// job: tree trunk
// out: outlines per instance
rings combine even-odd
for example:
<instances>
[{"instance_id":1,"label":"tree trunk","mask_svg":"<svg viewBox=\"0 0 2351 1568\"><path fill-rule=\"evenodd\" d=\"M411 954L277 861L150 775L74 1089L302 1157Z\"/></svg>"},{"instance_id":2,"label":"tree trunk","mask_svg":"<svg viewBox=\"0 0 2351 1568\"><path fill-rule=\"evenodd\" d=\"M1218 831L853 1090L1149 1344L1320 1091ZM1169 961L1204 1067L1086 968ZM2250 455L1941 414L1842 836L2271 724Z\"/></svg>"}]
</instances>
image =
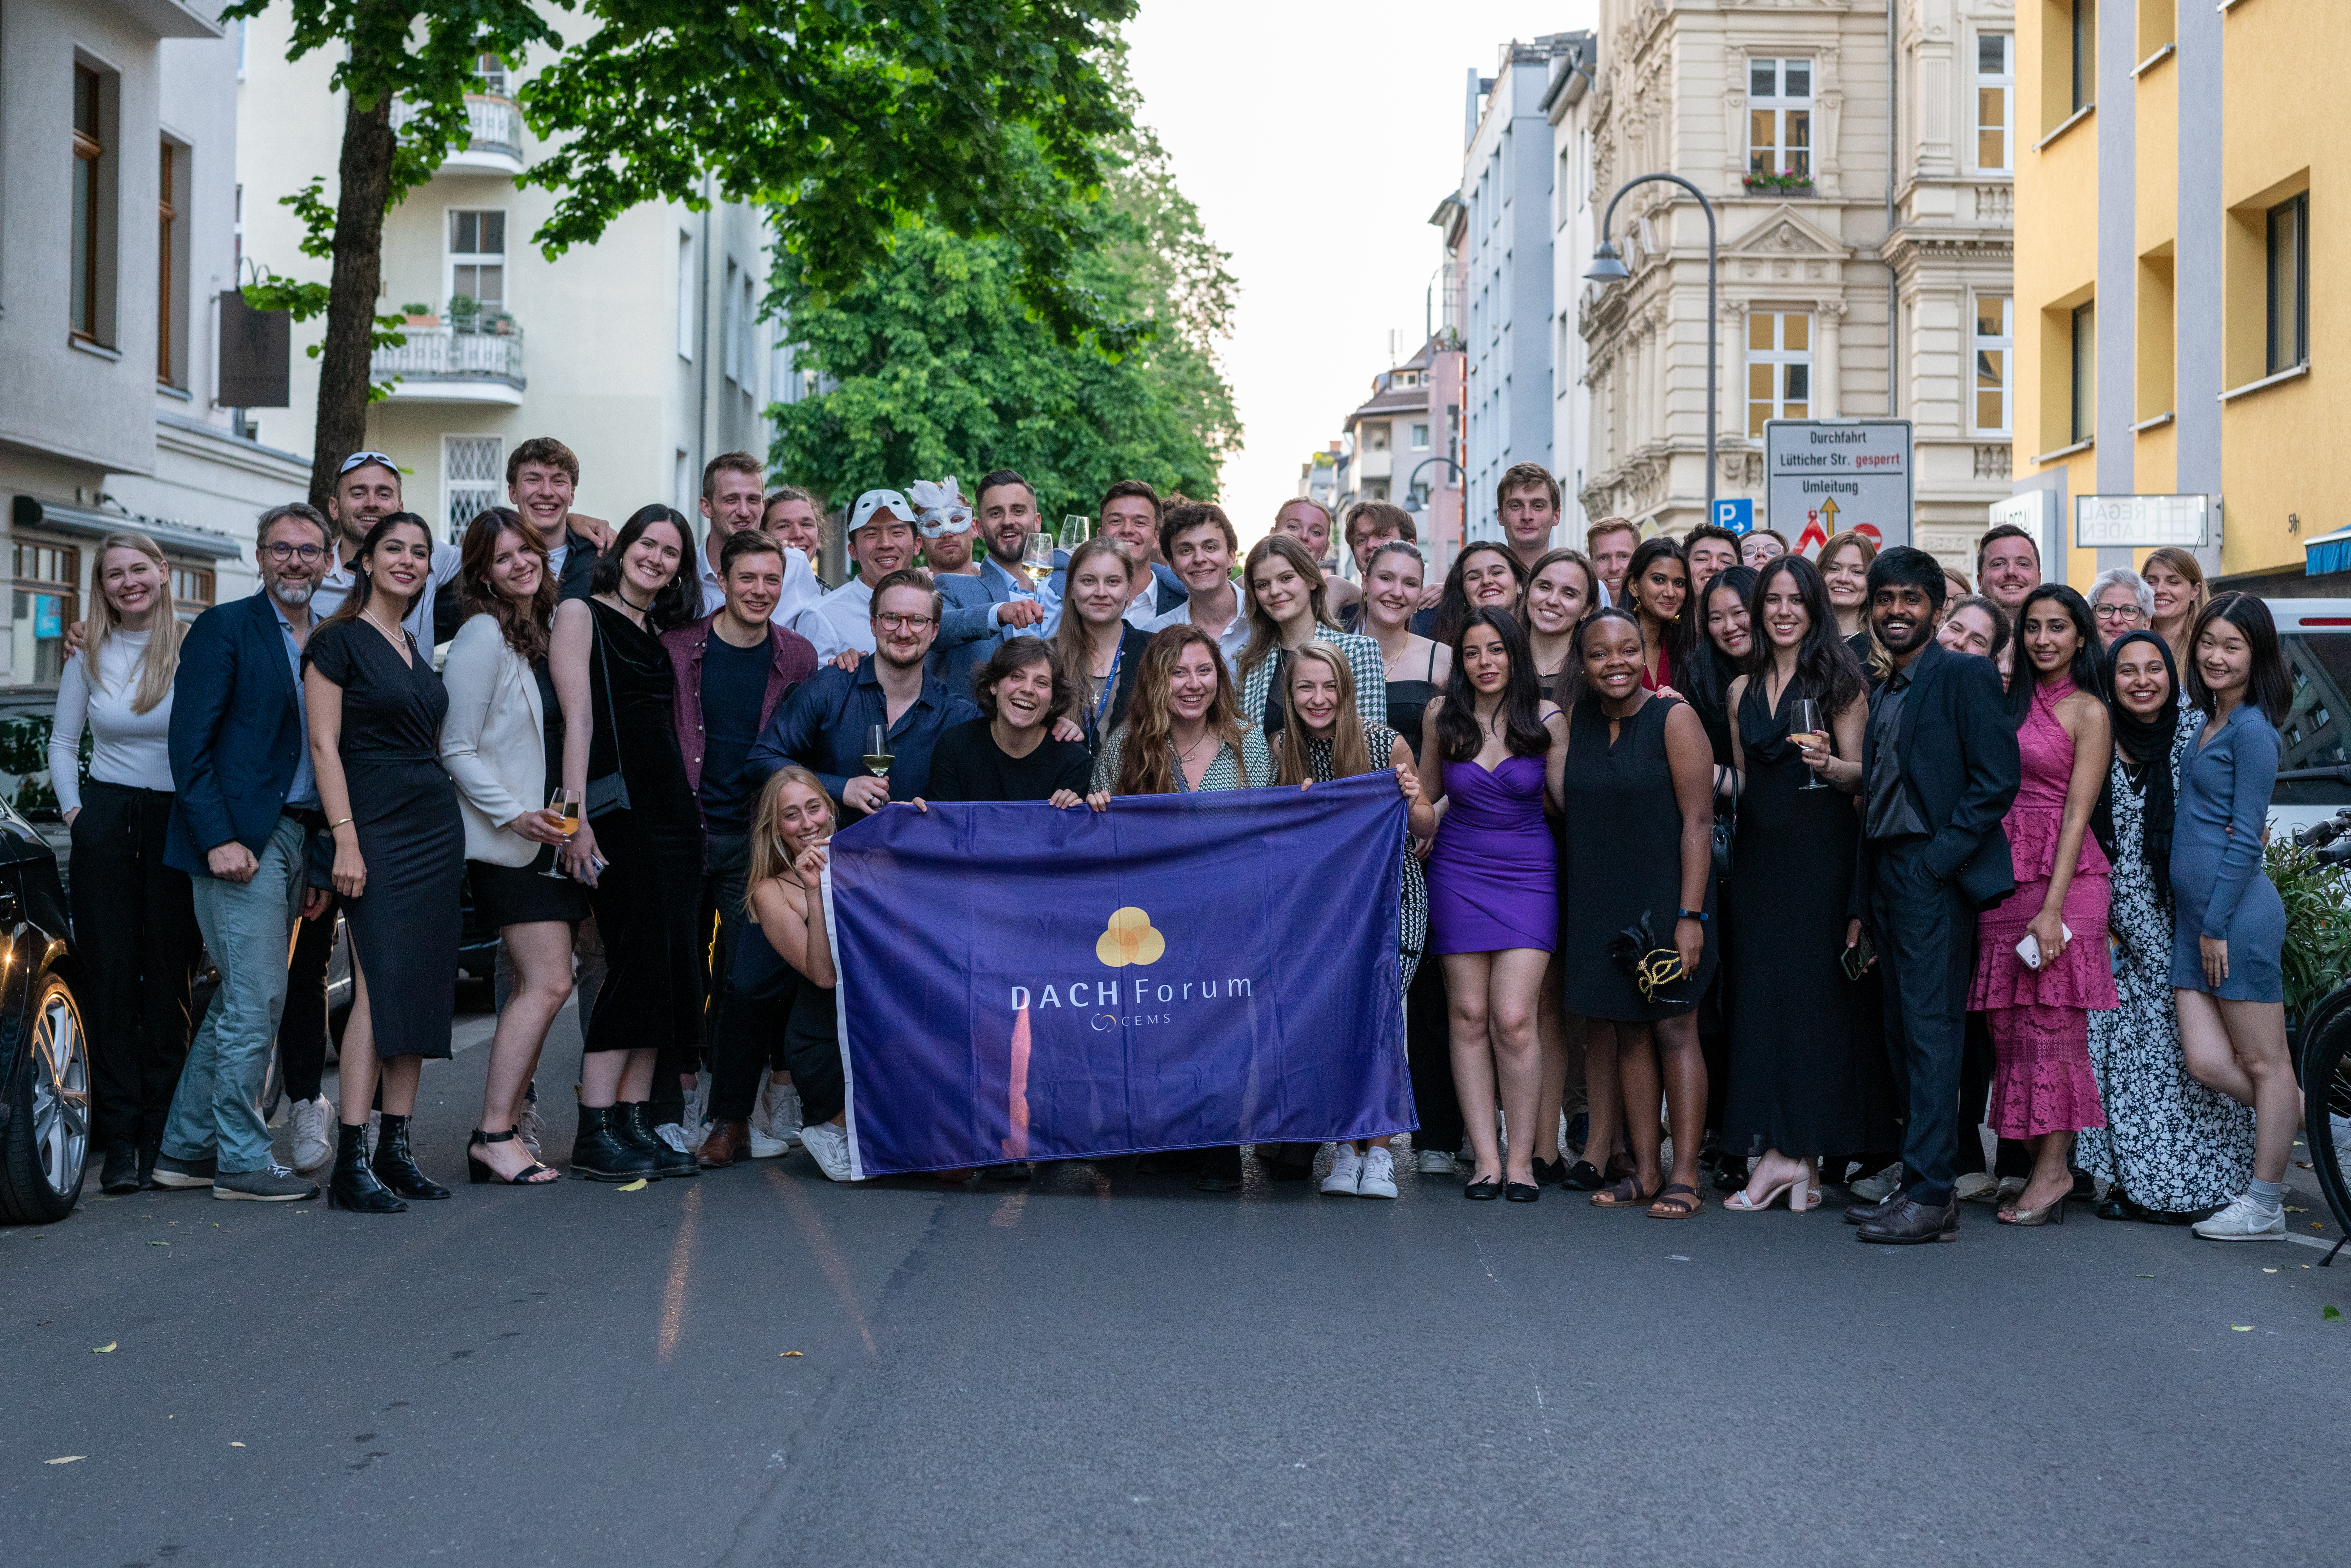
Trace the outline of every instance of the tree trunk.
<instances>
[{"instance_id":1,"label":"tree trunk","mask_svg":"<svg viewBox=\"0 0 2351 1568\"><path fill-rule=\"evenodd\" d=\"M394 152L389 94L366 110L350 99L340 162L340 192L332 246L331 290L320 363L309 502L324 511L342 459L365 445L373 329L381 269L381 244Z\"/></svg>"}]
</instances>

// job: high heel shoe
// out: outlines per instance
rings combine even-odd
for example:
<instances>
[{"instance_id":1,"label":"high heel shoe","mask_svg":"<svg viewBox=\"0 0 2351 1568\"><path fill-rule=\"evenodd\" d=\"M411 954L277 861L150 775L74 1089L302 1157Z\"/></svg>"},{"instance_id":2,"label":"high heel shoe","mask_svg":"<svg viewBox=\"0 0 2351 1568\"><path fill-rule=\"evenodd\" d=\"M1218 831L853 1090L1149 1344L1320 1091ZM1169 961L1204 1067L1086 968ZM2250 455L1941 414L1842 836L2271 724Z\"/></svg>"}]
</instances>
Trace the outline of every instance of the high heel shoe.
<instances>
[{"instance_id":1,"label":"high heel shoe","mask_svg":"<svg viewBox=\"0 0 2351 1568\"><path fill-rule=\"evenodd\" d=\"M381 1114L379 1137L372 1162L373 1172L383 1186L401 1197L414 1200L447 1199L451 1190L429 1178L416 1165L409 1143L409 1115Z\"/></svg>"},{"instance_id":2,"label":"high heel shoe","mask_svg":"<svg viewBox=\"0 0 2351 1568\"><path fill-rule=\"evenodd\" d=\"M2061 1225L2064 1222L2066 1203L2071 1195L2070 1190L2061 1194L2045 1206L2036 1209L2015 1207L2003 1208L1995 1213L1998 1224L2022 1227L2037 1227L2053 1224Z\"/></svg>"},{"instance_id":3,"label":"high heel shoe","mask_svg":"<svg viewBox=\"0 0 2351 1568\"><path fill-rule=\"evenodd\" d=\"M1729 1212L1759 1212L1774 1207L1784 1196L1787 1207L1792 1213L1806 1213L1821 1205L1822 1196L1818 1188L1813 1186L1810 1172L1805 1172L1773 1185L1760 1199L1750 1200L1745 1187L1726 1198L1723 1207Z\"/></svg>"},{"instance_id":4,"label":"high heel shoe","mask_svg":"<svg viewBox=\"0 0 2351 1568\"><path fill-rule=\"evenodd\" d=\"M535 1161L511 1177L501 1175L492 1166L474 1154L475 1147L515 1140L517 1134L512 1128L497 1133L487 1133L476 1127L471 1134L466 1155L470 1182L475 1185L541 1186L553 1184L539 1179L543 1173L550 1176L558 1176L551 1166Z\"/></svg>"},{"instance_id":5,"label":"high heel shoe","mask_svg":"<svg viewBox=\"0 0 2351 1568\"><path fill-rule=\"evenodd\" d=\"M328 1207L362 1213L380 1214L403 1212L407 1206L381 1182L368 1163L365 1147L365 1124L339 1124L336 1162L327 1189Z\"/></svg>"}]
</instances>

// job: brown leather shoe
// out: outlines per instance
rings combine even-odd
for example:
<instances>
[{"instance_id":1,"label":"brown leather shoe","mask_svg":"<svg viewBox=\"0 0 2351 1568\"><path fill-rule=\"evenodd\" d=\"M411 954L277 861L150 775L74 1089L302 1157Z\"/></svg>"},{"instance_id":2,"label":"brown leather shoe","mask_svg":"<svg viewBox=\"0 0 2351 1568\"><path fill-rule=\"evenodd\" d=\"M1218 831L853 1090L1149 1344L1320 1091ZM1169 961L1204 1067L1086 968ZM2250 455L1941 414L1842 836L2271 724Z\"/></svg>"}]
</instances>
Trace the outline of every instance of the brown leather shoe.
<instances>
[{"instance_id":1,"label":"brown leather shoe","mask_svg":"<svg viewBox=\"0 0 2351 1568\"><path fill-rule=\"evenodd\" d=\"M1861 1242L1904 1245L1958 1240L1959 1237L1959 1201L1954 1195L1939 1205L1924 1203L1906 1196L1893 1210L1879 1219L1862 1224L1855 1234Z\"/></svg>"},{"instance_id":2,"label":"brown leather shoe","mask_svg":"<svg viewBox=\"0 0 2351 1568\"><path fill-rule=\"evenodd\" d=\"M713 1121L697 1153L700 1166L705 1169L721 1169L748 1158L750 1134L747 1120Z\"/></svg>"}]
</instances>

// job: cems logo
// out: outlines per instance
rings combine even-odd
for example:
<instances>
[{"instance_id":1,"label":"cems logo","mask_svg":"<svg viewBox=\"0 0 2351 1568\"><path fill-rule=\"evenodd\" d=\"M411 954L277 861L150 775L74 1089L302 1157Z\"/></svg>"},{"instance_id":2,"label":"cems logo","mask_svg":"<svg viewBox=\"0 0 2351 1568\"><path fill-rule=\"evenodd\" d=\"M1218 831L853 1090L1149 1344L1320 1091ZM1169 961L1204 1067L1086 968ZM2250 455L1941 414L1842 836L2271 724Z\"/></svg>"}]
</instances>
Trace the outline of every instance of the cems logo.
<instances>
[{"instance_id":1,"label":"cems logo","mask_svg":"<svg viewBox=\"0 0 2351 1568\"><path fill-rule=\"evenodd\" d=\"M1152 925L1147 913L1139 907L1129 906L1117 909L1109 918L1106 929L1094 946L1099 961L1111 968L1151 965L1164 956L1165 949L1165 936Z\"/></svg>"}]
</instances>

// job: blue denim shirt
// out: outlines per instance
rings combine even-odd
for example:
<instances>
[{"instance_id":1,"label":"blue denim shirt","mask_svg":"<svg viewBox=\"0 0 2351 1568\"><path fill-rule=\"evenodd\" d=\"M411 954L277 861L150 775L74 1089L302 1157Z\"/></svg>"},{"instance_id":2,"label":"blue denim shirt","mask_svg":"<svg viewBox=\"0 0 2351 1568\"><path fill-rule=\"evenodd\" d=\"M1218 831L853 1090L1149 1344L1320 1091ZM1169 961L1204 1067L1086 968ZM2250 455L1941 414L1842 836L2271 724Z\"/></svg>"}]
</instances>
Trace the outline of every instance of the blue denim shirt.
<instances>
[{"instance_id":1,"label":"blue denim shirt","mask_svg":"<svg viewBox=\"0 0 2351 1568\"><path fill-rule=\"evenodd\" d=\"M273 594L267 598L277 618L288 661L294 675L298 713L301 719L302 747L286 801L287 807L319 809L320 805L308 744L306 693L301 664L302 644L296 637L283 607ZM311 630L315 632L318 623L314 618Z\"/></svg>"},{"instance_id":2,"label":"blue denim shirt","mask_svg":"<svg viewBox=\"0 0 2351 1568\"><path fill-rule=\"evenodd\" d=\"M751 779L760 785L782 767L797 764L812 771L839 802L850 779L867 774L862 759L869 727L887 722L887 699L878 681L878 660L869 654L853 673L829 666L800 685L773 715L745 764ZM910 800L927 792L932 753L940 736L951 727L979 716L977 706L967 697L954 695L936 675L926 675L922 691L886 732L893 760L887 780L893 800ZM860 815L843 805L844 822Z\"/></svg>"}]
</instances>

